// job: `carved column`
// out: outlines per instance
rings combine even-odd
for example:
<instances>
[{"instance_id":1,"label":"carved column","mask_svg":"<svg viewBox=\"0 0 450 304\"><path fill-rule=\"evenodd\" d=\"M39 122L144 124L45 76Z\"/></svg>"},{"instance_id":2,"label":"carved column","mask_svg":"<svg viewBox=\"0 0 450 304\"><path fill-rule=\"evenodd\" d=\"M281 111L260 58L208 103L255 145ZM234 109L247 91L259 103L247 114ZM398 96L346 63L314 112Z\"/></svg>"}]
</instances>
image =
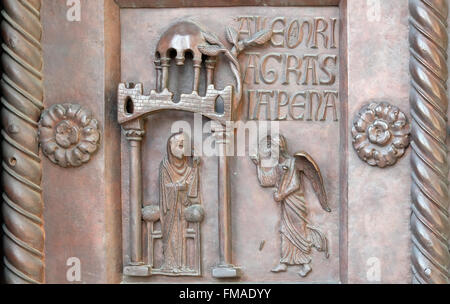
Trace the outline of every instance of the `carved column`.
<instances>
[{"instance_id":1,"label":"carved column","mask_svg":"<svg viewBox=\"0 0 450 304\"><path fill-rule=\"evenodd\" d=\"M169 81L169 72L170 62L170 58L168 58L164 57L160 59L160 65L162 69L161 84L162 90L167 89L168 89Z\"/></svg>"},{"instance_id":2,"label":"carved column","mask_svg":"<svg viewBox=\"0 0 450 304\"><path fill-rule=\"evenodd\" d=\"M231 143L234 140L232 131L228 130L222 125L218 124L214 126L213 130L216 141L217 149L219 153L218 172L218 205L219 243L219 265L213 269L212 275L216 278L232 278L240 276L240 269L235 267L232 263L232 242L231 219L231 203L229 167L229 159L228 154L232 148Z\"/></svg>"},{"instance_id":3,"label":"carved column","mask_svg":"<svg viewBox=\"0 0 450 304\"><path fill-rule=\"evenodd\" d=\"M446 83L448 78L447 62L447 49L448 39L447 26L448 4L446 0L409 0L410 16L410 30L409 34L411 55L410 70L412 81L410 96L411 115L413 119L412 128L412 187L411 191L412 203L411 227L412 233L412 266L414 283L449 283L449 275L450 257L448 243L450 232L449 214L448 151L446 143L446 137L448 100Z\"/></svg>"},{"instance_id":4,"label":"carved column","mask_svg":"<svg viewBox=\"0 0 450 304\"><path fill-rule=\"evenodd\" d=\"M207 86L214 84L214 71L216 64L216 59L214 58L208 58L205 62L207 74Z\"/></svg>"},{"instance_id":5,"label":"carved column","mask_svg":"<svg viewBox=\"0 0 450 304\"><path fill-rule=\"evenodd\" d=\"M41 35L42 31L40 16L41 0L22 1L12 0L2 0L2 19L1 28L3 42L2 47L2 68L3 72L1 82L2 96L1 100L2 106L1 115L3 140L1 144L3 153L2 166L2 180L3 192L2 197L4 262L5 266L5 283L43 283L45 279L44 270L44 247L43 204L41 184L42 170L39 153L38 136L38 123L43 106L43 95Z\"/></svg>"},{"instance_id":6,"label":"carved column","mask_svg":"<svg viewBox=\"0 0 450 304\"><path fill-rule=\"evenodd\" d=\"M141 148L141 144L145 131L141 129L131 129L125 131L126 138L129 142L130 152L130 228L130 253L131 265L136 266L143 264L142 255L142 215L141 211L143 206L142 201L142 179Z\"/></svg>"},{"instance_id":7,"label":"carved column","mask_svg":"<svg viewBox=\"0 0 450 304\"><path fill-rule=\"evenodd\" d=\"M156 73L156 88L157 92L161 92L162 80L161 81L162 75L162 71L161 60L158 58L154 60L155 67Z\"/></svg>"},{"instance_id":8,"label":"carved column","mask_svg":"<svg viewBox=\"0 0 450 304\"><path fill-rule=\"evenodd\" d=\"M216 134L219 139L215 143L219 145L220 153L218 165L218 189L219 217L218 216L219 225L219 229L220 265L230 265L232 260L231 227L231 213L230 196L229 173L229 167L228 158L226 155L227 142L230 136L224 129L220 130L216 130Z\"/></svg>"},{"instance_id":9,"label":"carved column","mask_svg":"<svg viewBox=\"0 0 450 304\"><path fill-rule=\"evenodd\" d=\"M193 92L194 92L198 94L199 86L200 74L202 61L200 60L195 60L194 58L193 62L194 70L194 75Z\"/></svg>"}]
</instances>

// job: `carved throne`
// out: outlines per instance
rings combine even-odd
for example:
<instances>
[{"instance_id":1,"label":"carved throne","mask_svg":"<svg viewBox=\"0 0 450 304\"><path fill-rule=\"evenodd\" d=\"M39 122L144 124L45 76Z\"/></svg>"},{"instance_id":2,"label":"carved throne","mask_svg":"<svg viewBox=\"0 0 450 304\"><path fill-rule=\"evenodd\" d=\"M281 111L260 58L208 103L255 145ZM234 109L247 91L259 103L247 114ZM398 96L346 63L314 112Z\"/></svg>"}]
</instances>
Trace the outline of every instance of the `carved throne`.
<instances>
[{"instance_id":1,"label":"carved throne","mask_svg":"<svg viewBox=\"0 0 450 304\"><path fill-rule=\"evenodd\" d=\"M158 206L154 204L150 204L143 208L142 215L145 222L144 239L147 240L147 259L146 264L151 270L151 275L186 276L197 276L201 275L201 256L200 239L201 241L200 225L203 219L203 209L198 205L193 205L187 208L184 215L186 220L185 225L183 228L183 247L181 259L181 264L185 266L182 272L177 273L161 269L161 262L156 260L155 255L156 257L155 251L159 248L161 252L161 246L156 246L156 243L162 241L162 233L160 219L160 210ZM191 241L192 245L187 244Z\"/></svg>"}]
</instances>

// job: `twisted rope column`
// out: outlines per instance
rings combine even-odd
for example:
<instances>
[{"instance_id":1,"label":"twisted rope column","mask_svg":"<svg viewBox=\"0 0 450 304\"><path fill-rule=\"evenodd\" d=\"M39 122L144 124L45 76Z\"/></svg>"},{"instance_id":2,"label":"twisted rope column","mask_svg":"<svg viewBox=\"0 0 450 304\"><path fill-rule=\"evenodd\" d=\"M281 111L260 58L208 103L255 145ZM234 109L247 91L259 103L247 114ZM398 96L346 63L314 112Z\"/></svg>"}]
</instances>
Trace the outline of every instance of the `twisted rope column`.
<instances>
[{"instance_id":1,"label":"twisted rope column","mask_svg":"<svg viewBox=\"0 0 450 304\"><path fill-rule=\"evenodd\" d=\"M411 84L410 98L411 114L413 119L412 128L412 186L411 190L412 208L411 224L412 238L412 261L413 283L449 283L449 276L450 256L448 243L450 231L449 214L448 149L446 143L446 137L448 100L446 83L448 78L447 59L447 48L448 42L447 25L448 5L447 0L409 0L410 18L410 29L409 34L411 58L410 62Z\"/></svg>"},{"instance_id":2,"label":"twisted rope column","mask_svg":"<svg viewBox=\"0 0 450 304\"><path fill-rule=\"evenodd\" d=\"M1 62L3 72L0 85L2 107L1 112L2 138L1 147L3 152L2 163L2 183L3 189L2 198L4 263L5 267L5 283L44 283L44 246L43 205L41 183L42 170L39 153L38 136L38 123L43 106L42 54L41 43L42 26L40 20L41 0L2 0L2 20L1 24L2 44L2 51Z\"/></svg>"}]
</instances>

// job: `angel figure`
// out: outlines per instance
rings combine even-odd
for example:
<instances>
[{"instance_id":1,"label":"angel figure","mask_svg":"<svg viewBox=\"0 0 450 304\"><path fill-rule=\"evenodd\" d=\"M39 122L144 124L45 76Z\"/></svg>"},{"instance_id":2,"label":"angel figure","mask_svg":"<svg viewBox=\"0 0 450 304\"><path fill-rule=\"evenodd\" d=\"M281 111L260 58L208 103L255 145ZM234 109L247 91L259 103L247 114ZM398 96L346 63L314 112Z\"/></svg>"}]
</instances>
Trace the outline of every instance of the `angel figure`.
<instances>
[{"instance_id":1,"label":"angel figure","mask_svg":"<svg viewBox=\"0 0 450 304\"><path fill-rule=\"evenodd\" d=\"M308 178L311 182L314 190L318 196L320 204L325 211L330 212L322 177L319 168L313 159L306 152L300 152L292 156L288 154L286 138L280 135L275 137L268 136L260 142L257 155L251 157L257 168L258 180L262 187L274 187L273 199L281 205L281 225L280 229L281 239L281 257L278 264L271 271L277 273L287 271L288 266L300 265L300 270L298 274L302 277L306 277L312 270L310 264L312 247L325 254L326 258L329 257L327 241L325 234L312 224L308 218L308 211L304 193L304 177ZM271 151L276 151L279 149L278 158L275 166L267 167L262 166L263 160L271 156Z\"/></svg>"}]
</instances>

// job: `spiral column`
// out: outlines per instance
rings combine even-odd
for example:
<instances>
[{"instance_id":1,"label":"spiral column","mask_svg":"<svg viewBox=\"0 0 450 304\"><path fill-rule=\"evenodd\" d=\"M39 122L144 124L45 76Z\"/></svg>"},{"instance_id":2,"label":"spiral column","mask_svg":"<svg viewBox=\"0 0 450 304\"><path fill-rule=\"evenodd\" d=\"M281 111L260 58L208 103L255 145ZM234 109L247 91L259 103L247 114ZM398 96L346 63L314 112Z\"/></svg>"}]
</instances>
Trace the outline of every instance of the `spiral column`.
<instances>
[{"instance_id":1,"label":"spiral column","mask_svg":"<svg viewBox=\"0 0 450 304\"><path fill-rule=\"evenodd\" d=\"M2 138L1 147L3 152L2 161L2 212L3 216L2 235L4 254L3 260L5 268L4 279L6 283L44 283L44 247L43 204L41 184L42 169L39 155L38 132L38 123L43 106L43 93L41 35L42 31L40 16L41 0L1 0L2 6L2 20L1 24L2 44L1 62L3 73L1 79L1 129Z\"/></svg>"},{"instance_id":2,"label":"spiral column","mask_svg":"<svg viewBox=\"0 0 450 304\"><path fill-rule=\"evenodd\" d=\"M413 283L449 283L450 256L448 243L450 231L449 214L448 149L446 143L446 137L448 100L446 83L448 78L447 59L447 51L448 39L447 27L448 5L447 0L409 0L410 22L409 38L411 56L410 63L411 83L410 100L411 114L413 119L412 128L412 186L411 190L412 208L411 222L412 240L412 261Z\"/></svg>"}]
</instances>

